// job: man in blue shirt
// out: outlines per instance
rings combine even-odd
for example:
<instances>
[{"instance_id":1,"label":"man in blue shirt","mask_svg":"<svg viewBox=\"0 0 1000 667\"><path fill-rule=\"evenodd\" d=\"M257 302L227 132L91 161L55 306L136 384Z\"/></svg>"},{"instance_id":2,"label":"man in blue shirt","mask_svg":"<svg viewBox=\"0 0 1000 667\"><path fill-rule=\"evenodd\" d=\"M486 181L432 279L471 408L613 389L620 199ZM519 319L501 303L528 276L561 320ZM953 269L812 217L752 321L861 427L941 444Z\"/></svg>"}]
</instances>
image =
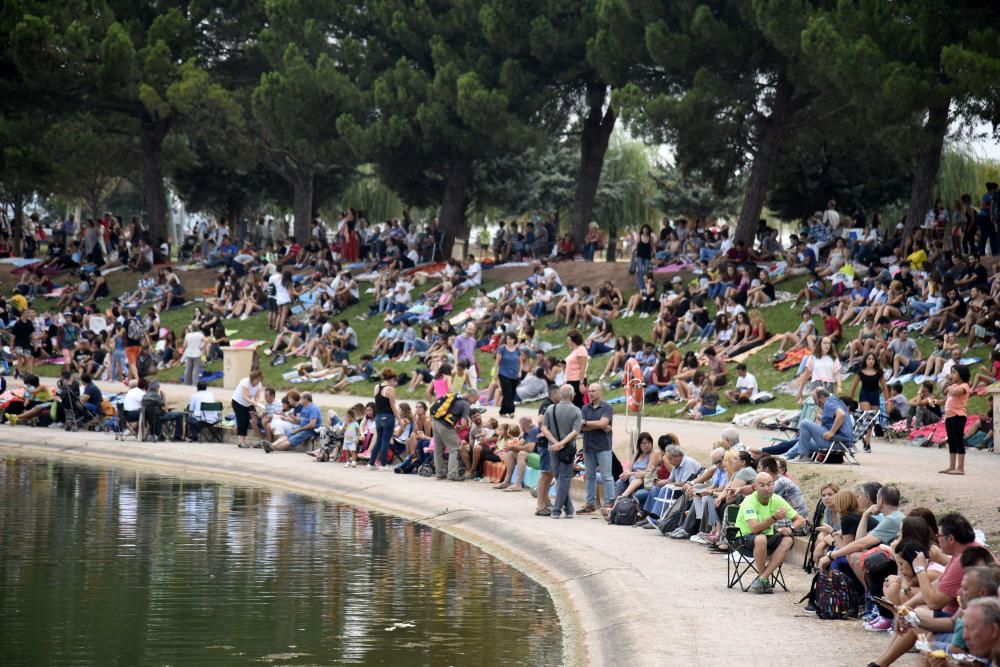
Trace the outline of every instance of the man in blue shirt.
<instances>
[{"instance_id":1,"label":"man in blue shirt","mask_svg":"<svg viewBox=\"0 0 1000 667\"><path fill-rule=\"evenodd\" d=\"M287 436L281 436L272 443L261 442L265 452L288 450L293 448L316 436L317 430L322 423L322 416L318 407L312 401L310 392L303 392L300 398L300 409L298 426L292 429Z\"/></svg>"},{"instance_id":2,"label":"man in blue shirt","mask_svg":"<svg viewBox=\"0 0 1000 667\"><path fill-rule=\"evenodd\" d=\"M786 455L787 460L793 460L801 455L808 455L814 452L828 449L831 441L836 437L841 439L848 445L853 444L853 421L844 403L838 398L831 395L825 388L819 387L813 391L813 399L822 411L819 424L807 420L799 422L799 441Z\"/></svg>"}]
</instances>

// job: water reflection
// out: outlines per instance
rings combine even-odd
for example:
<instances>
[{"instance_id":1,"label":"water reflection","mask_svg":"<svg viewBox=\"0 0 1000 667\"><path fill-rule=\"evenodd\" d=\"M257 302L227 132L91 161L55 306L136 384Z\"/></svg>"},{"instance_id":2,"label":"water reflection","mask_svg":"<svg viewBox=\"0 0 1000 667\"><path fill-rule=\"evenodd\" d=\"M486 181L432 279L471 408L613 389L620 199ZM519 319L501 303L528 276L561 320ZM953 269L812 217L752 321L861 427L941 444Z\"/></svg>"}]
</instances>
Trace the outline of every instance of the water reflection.
<instances>
[{"instance_id":1,"label":"water reflection","mask_svg":"<svg viewBox=\"0 0 1000 667\"><path fill-rule=\"evenodd\" d=\"M560 631L550 597L536 582L478 549L437 531L395 518L286 493L42 461L8 459L0 462L0 665L278 665L379 664L393 665L556 664L560 661Z\"/></svg>"}]
</instances>

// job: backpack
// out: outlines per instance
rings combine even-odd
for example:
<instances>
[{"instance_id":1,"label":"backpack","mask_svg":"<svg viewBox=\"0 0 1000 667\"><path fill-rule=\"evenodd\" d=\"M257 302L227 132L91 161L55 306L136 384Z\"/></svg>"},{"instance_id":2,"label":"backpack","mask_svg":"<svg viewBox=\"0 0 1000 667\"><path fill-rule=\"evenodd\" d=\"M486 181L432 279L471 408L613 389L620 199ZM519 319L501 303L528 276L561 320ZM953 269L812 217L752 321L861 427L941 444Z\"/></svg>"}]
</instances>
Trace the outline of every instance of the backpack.
<instances>
[{"instance_id":1,"label":"backpack","mask_svg":"<svg viewBox=\"0 0 1000 667\"><path fill-rule=\"evenodd\" d=\"M637 520L640 507L638 502L633 496L620 496L615 501L608 515L608 522L613 525L634 525Z\"/></svg>"},{"instance_id":2,"label":"backpack","mask_svg":"<svg viewBox=\"0 0 1000 667\"><path fill-rule=\"evenodd\" d=\"M817 572L813 579L809 593L800 602L807 599L815 607L818 618L826 620L841 620L859 617L862 604L862 598L846 573L836 569Z\"/></svg>"},{"instance_id":3,"label":"backpack","mask_svg":"<svg viewBox=\"0 0 1000 667\"><path fill-rule=\"evenodd\" d=\"M457 421L458 415L450 412L452 406L457 396L455 393L449 392L435 400L430 409L430 416L453 427Z\"/></svg>"},{"instance_id":4,"label":"backpack","mask_svg":"<svg viewBox=\"0 0 1000 667\"><path fill-rule=\"evenodd\" d=\"M142 342L145 334L145 328L139 319L133 318L128 321L127 328L127 335L129 339L136 341Z\"/></svg>"}]
</instances>

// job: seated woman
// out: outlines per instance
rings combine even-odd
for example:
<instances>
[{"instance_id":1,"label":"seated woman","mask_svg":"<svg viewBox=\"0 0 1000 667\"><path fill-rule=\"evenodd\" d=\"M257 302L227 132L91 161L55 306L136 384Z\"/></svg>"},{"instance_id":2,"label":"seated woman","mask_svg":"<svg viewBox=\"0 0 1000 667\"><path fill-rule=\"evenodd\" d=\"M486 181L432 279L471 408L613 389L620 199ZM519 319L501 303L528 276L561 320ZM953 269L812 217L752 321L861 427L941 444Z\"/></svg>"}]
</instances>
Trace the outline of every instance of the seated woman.
<instances>
[{"instance_id":1,"label":"seated woman","mask_svg":"<svg viewBox=\"0 0 1000 667\"><path fill-rule=\"evenodd\" d=\"M812 300L822 300L825 296L825 282L818 272L812 271L805 287L797 293L796 298L790 306L793 310L803 299L806 307L808 308Z\"/></svg>"},{"instance_id":2,"label":"seated woman","mask_svg":"<svg viewBox=\"0 0 1000 667\"><path fill-rule=\"evenodd\" d=\"M891 321L905 317L906 308L905 289L901 282L894 280L890 284L886 294L886 299L884 304L875 313L873 317L876 321L882 318L887 318Z\"/></svg>"},{"instance_id":3,"label":"seated woman","mask_svg":"<svg viewBox=\"0 0 1000 667\"><path fill-rule=\"evenodd\" d=\"M721 347L718 351L722 356L727 357L731 355L733 350L738 348L751 338L752 330L748 313L742 312L735 316L733 328L733 334L727 345Z\"/></svg>"},{"instance_id":4,"label":"seated woman","mask_svg":"<svg viewBox=\"0 0 1000 667\"><path fill-rule=\"evenodd\" d=\"M829 277L841 270L850 258L850 252L843 238L838 238L835 243L834 247L831 249L827 259L827 266L819 271L818 275L822 277Z\"/></svg>"},{"instance_id":5,"label":"seated woman","mask_svg":"<svg viewBox=\"0 0 1000 667\"><path fill-rule=\"evenodd\" d=\"M831 547L836 548L834 533L839 530L840 524L839 516L834 508L834 498L840 487L831 481L820 487L820 505L823 509L822 520L812 527L816 534L815 544L812 554L813 561L817 562Z\"/></svg>"},{"instance_id":6,"label":"seated woman","mask_svg":"<svg viewBox=\"0 0 1000 667\"><path fill-rule=\"evenodd\" d=\"M631 344L626 336L621 335L616 336L614 349L599 378L601 380L608 376L612 376L620 372L624 368L624 363L630 354ZM637 336L632 336L639 339L638 350L642 345L641 338Z\"/></svg>"},{"instance_id":7,"label":"seated woman","mask_svg":"<svg viewBox=\"0 0 1000 667\"><path fill-rule=\"evenodd\" d=\"M659 393L671 386L671 372L666 357L661 356L648 377L645 390L646 403L659 401Z\"/></svg>"},{"instance_id":8,"label":"seated woman","mask_svg":"<svg viewBox=\"0 0 1000 667\"><path fill-rule=\"evenodd\" d=\"M644 487L644 481L650 467L655 467L659 465L662 452L654 449L652 436L646 432L642 432L637 439L636 448L631 460L625 464L624 469L615 482L615 497L626 496L631 496Z\"/></svg>"},{"instance_id":9,"label":"seated woman","mask_svg":"<svg viewBox=\"0 0 1000 667\"><path fill-rule=\"evenodd\" d=\"M764 344L768 339L769 335L767 331L766 324L761 314L758 310L751 310L748 316L750 327L749 335L745 337L741 344L732 346L726 351L726 357L731 358L750 351Z\"/></svg>"},{"instance_id":10,"label":"seated woman","mask_svg":"<svg viewBox=\"0 0 1000 667\"><path fill-rule=\"evenodd\" d=\"M24 392L24 410L18 415L7 413L6 417L8 424L15 425L22 423L29 423L34 424L35 419L41 416L48 421L53 401L53 394L51 389L41 384L37 376L29 374L24 376L23 384Z\"/></svg>"},{"instance_id":11,"label":"seated woman","mask_svg":"<svg viewBox=\"0 0 1000 667\"><path fill-rule=\"evenodd\" d=\"M774 301L776 297L776 291L768 273L764 268L758 271L758 277L753 281L747 291L746 305L751 308L766 305Z\"/></svg>"},{"instance_id":12,"label":"seated woman","mask_svg":"<svg viewBox=\"0 0 1000 667\"><path fill-rule=\"evenodd\" d=\"M812 318L812 314L808 308L803 308L800 313L802 320L794 332L789 332L782 335L780 339L778 354L784 353L786 346L790 346L792 350L800 347L811 348L815 347L816 337L816 328Z\"/></svg>"},{"instance_id":13,"label":"seated woman","mask_svg":"<svg viewBox=\"0 0 1000 667\"><path fill-rule=\"evenodd\" d=\"M711 466L707 467L702 474L684 485L684 491L692 503L686 519L682 526L693 542L704 544L714 544L718 542L721 523L716 504L716 495L723 490L728 482L728 472L724 464L726 451L723 447L717 446L710 452Z\"/></svg>"},{"instance_id":14,"label":"seated woman","mask_svg":"<svg viewBox=\"0 0 1000 667\"><path fill-rule=\"evenodd\" d=\"M588 336L585 342L589 356L592 358L612 351L615 338L614 328L611 321L604 320Z\"/></svg>"},{"instance_id":15,"label":"seated woman","mask_svg":"<svg viewBox=\"0 0 1000 667\"><path fill-rule=\"evenodd\" d=\"M644 279L644 284L643 289L630 297L626 308L622 313L622 317L630 317L638 313L640 318L647 318L659 309L659 302L657 298L657 290L654 278L652 273L647 273Z\"/></svg>"},{"instance_id":16,"label":"seated woman","mask_svg":"<svg viewBox=\"0 0 1000 667\"><path fill-rule=\"evenodd\" d=\"M704 371L698 369L694 374L690 381L678 379L675 384L679 397L685 402L675 411L678 415L690 412L700 407L702 393L713 386Z\"/></svg>"}]
</instances>

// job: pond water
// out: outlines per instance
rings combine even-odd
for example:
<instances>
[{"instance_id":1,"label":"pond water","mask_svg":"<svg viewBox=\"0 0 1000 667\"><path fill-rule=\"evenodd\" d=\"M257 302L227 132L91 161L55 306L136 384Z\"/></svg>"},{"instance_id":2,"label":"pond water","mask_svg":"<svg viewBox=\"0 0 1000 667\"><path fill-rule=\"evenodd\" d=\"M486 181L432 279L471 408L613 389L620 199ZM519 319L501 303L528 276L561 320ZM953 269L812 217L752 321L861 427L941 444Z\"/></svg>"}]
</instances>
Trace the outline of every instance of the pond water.
<instances>
[{"instance_id":1,"label":"pond water","mask_svg":"<svg viewBox=\"0 0 1000 667\"><path fill-rule=\"evenodd\" d=\"M552 600L542 585L479 549L436 530L390 516L283 492L33 459L0 459L0 665L327 665L336 664L443 665L558 664L561 660L561 631Z\"/></svg>"}]
</instances>

